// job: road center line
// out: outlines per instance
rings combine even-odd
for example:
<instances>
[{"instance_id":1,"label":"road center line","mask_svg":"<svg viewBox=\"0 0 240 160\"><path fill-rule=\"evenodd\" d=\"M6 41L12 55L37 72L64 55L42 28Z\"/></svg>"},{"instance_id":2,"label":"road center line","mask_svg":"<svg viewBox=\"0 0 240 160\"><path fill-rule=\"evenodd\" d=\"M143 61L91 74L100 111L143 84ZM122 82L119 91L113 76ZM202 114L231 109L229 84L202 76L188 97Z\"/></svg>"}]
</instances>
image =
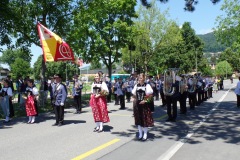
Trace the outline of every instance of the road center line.
<instances>
[{"instance_id":1,"label":"road center line","mask_svg":"<svg viewBox=\"0 0 240 160\"><path fill-rule=\"evenodd\" d=\"M87 157L105 148L121 140L119 139L113 139L113 140L108 142L104 144L89 151L74 158L71 160L82 160L82 159Z\"/></svg>"},{"instance_id":2,"label":"road center line","mask_svg":"<svg viewBox=\"0 0 240 160\"><path fill-rule=\"evenodd\" d=\"M179 140L173 145L163 154L156 160L168 160L173 157L173 156L184 144L185 143L187 142L196 131L197 129L203 125L207 118L209 118L210 114L211 114L218 108L220 104L227 95L231 89L231 87L229 90L225 92L225 93L218 101L211 110L211 112L210 110L206 116L204 116L204 117L198 124L194 125L191 131L188 131L191 133L189 133L184 137Z\"/></svg>"}]
</instances>

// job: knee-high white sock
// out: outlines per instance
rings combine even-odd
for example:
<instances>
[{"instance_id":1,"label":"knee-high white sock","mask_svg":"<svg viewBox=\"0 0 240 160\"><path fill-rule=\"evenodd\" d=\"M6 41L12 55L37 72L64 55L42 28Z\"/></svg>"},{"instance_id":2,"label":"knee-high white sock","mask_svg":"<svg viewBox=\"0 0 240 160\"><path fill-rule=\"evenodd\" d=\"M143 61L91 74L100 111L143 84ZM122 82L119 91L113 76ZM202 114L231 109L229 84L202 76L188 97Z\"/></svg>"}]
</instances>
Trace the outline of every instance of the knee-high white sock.
<instances>
[{"instance_id":1,"label":"knee-high white sock","mask_svg":"<svg viewBox=\"0 0 240 160\"><path fill-rule=\"evenodd\" d=\"M32 116L31 124L32 123L36 122L35 121L35 116Z\"/></svg>"},{"instance_id":2,"label":"knee-high white sock","mask_svg":"<svg viewBox=\"0 0 240 160\"><path fill-rule=\"evenodd\" d=\"M32 116L29 116L29 120L28 122L29 124L32 120Z\"/></svg>"},{"instance_id":3,"label":"knee-high white sock","mask_svg":"<svg viewBox=\"0 0 240 160\"><path fill-rule=\"evenodd\" d=\"M99 122L99 129L102 130L103 128L103 122Z\"/></svg>"},{"instance_id":4,"label":"knee-high white sock","mask_svg":"<svg viewBox=\"0 0 240 160\"><path fill-rule=\"evenodd\" d=\"M144 133L143 138L146 139L147 137L148 128L146 127L143 128Z\"/></svg>"},{"instance_id":5,"label":"knee-high white sock","mask_svg":"<svg viewBox=\"0 0 240 160\"><path fill-rule=\"evenodd\" d=\"M139 137L140 138L142 138L142 133L143 131L141 126L139 125L138 124Z\"/></svg>"},{"instance_id":6,"label":"knee-high white sock","mask_svg":"<svg viewBox=\"0 0 240 160\"><path fill-rule=\"evenodd\" d=\"M101 122L96 122L96 129L99 129L99 123Z\"/></svg>"}]
</instances>

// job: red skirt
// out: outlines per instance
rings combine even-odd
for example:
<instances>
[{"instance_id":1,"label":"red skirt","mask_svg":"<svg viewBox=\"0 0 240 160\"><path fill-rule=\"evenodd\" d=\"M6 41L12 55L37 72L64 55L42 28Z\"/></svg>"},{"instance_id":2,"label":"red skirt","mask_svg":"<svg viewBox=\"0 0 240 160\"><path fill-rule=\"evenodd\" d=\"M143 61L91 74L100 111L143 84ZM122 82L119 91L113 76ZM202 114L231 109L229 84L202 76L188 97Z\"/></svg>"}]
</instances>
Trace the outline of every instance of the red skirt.
<instances>
[{"instance_id":1,"label":"red skirt","mask_svg":"<svg viewBox=\"0 0 240 160\"><path fill-rule=\"evenodd\" d=\"M91 95L90 100L90 105L92 109L93 115L95 122L101 122L105 123L110 122L110 120L108 114L107 103L106 98L105 96L101 96L97 98L96 99L94 95Z\"/></svg>"},{"instance_id":2,"label":"red skirt","mask_svg":"<svg viewBox=\"0 0 240 160\"><path fill-rule=\"evenodd\" d=\"M28 96L26 102L26 112L27 116L36 116L37 114L36 105L34 101L34 97L32 96Z\"/></svg>"}]
</instances>

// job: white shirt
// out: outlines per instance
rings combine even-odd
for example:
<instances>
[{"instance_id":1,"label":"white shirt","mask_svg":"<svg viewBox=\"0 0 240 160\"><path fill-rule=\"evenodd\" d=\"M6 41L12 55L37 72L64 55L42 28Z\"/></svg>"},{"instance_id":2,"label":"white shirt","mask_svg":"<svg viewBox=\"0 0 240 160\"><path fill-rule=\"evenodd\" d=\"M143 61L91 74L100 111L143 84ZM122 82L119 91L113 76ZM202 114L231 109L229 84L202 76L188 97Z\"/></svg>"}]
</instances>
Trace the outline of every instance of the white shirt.
<instances>
[{"instance_id":1,"label":"white shirt","mask_svg":"<svg viewBox=\"0 0 240 160\"><path fill-rule=\"evenodd\" d=\"M5 88L4 86L1 91L2 93L2 91L7 92L7 95L11 97L13 96L13 93L11 87Z\"/></svg>"},{"instance_id":2,"label":"white shirt","mask_svg":"<svg viewBox=\"0 0 240 160\"><path fill-rule=\"evenodd\" d=\"M144 88L143 91L144 89L146 94L146 95L153 94L153 92L152 87L148 84L146 84L146 90L145 89L145 87L142 87ZM137 95L136 94L137 89L140 89L141 87L137 87L137 84L136 84L133 89L132 92L133 95Z\"/></svg>"}]
</instances>

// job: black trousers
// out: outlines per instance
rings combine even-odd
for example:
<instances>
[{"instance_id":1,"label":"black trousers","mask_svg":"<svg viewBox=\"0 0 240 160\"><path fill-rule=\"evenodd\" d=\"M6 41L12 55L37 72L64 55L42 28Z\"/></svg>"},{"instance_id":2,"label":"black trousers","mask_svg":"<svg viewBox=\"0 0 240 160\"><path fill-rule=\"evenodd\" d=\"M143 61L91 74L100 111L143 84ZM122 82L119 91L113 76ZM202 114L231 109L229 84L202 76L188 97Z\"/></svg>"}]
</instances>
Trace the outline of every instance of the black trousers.
<instances>
[{"instance_id":1,"label":"black trousers","mask_svg":"<svg viewBox=\"0 0 240 160\"><path fill-rule=\"evenodd\" d=\"M237 95L237 107L240 107L240 95Z\"/></svg>"},{"instance_id":2,"label":"black trousers","mask_svg":"<svg viewBox=\"0 0 240 160\"><path fill-rule=\"evenodd\" d=\"M107 102L110 103L111 101L112 92L110 88L109 90L109 94L107 96Z\"/></svg>"},{"instance_id":3,"label":"black trousers","mask_svg":"<svg viewBox=\"0 0 240 160\"><path fill-rule=\"evenodd\" d=\"M118 96L120 103L120 107L121 109L125 109L125 100L124 95L120 95Z\"/></svg>"},{"instance_id":4,"label":"black trousers","mask_svg":"<svg viewBox=\"0 0 240 160\"><path fill-rule=\"evenodd\" d=\"M82 109L81 96L82 95L75 95L74 97L74 101L76 105L76 111L79 112L80 111L81 113Z\"/></svg>"},{"instance_id":5,"label":"black trousers","mask_svg":"<svg viewBox=\"0 0 240 160\"><path fill-rule=\"evenodd\" d=\"M197 93L197 105L200 105L202 102L202 92L200 91L198 92Z\"/></svg>"},{"instance_id":6,"label":"black trousers","mask_svg":"<svg viewBox=\"0 0 240 160\"><path fill-rule=\"evenodd\" d=\"M159 90L155 89L154 92L155 100L159 100Z\"/></svg>"},{"instance_id":7,"label":"black trousers","mask_svg":"<svg viewBox=\"0 0 240 160\"><path fill-rule=\"evenodd\" d=\"M183 92L183 94L181 94L179 102L180 102L180 109L181 113L186 113L187 112L186 103L187 96L187 92Z\"/></svg>"},{"instance_id":8,"label":"black trousers","mask_svg":"<svg viewBox=\"0 0 240 160\"><path fill-rule=\"evenodd\" d=\"M166 96L167 109L168 119L172 120L176 120L177 114L177 99L174 97L170 96Z\"/></svg>"},{"instance_id":9,"label":"black trousers","mask_svg":"<svg viewBox=\"0 0 240 160\"><path fill-rule=\"evenodd\" d=\"M9 98L9 116L10 118L14 117L14 110L12 102L12 98Z\"/></svg>"},{"instance_id":10,"label":"black trousers","mask_svg":"<svg viewBox=\"0 0 240 160\"><path fill-rule=\"evenodd\" d=\"M166 99L164 95L163 91L160 91L160 95L162 100L162 105L166 105Z\"/></svg>"},{"instance_id":11,"label":"black trousers","mask_svg":"<svg viewBox=\"0 0 240 160\"><path fill-rule=\"evenodd\" d=\"M196 92L192 93L190 93L188 94L189 100L190 109L194 109L195 108L197 99L196 98Z\"/></svg>"},{"instance_id":12,"label":"black trousers","mask_svg":"<svg viewBox=\"0 0 240 160\"><path fill-rule=\"evenodd\" d=\"M115 101L115 105L119 105L119 96L118 98L117 94L114 94Z\"/></svg>"},{"instance_id":13,"label":"black trousers","mask_svg":"<svg viewBox=\"0 0 240 160\"><path fill-rule=\"evenodd\" d=\"M212 93L213 87L209 87L208 90L208 98L212 98Z\"/></svg>"},{"instance_id":14,"label":"black trousers","mask_svg":"<svg viewBox=\"0 0 240 160\"><path fill-rule=\"evenodd\" d=\"M64 117L64 106L60 106L56 105L54 106L55 114L56 122L57 124L62 123L63 123Z\"/></svg>"},{"instance_id":15,"label":"black trousers","mask_svg":"<svg viewBox=\"0 0 240 160\"><path fill-rule=\"evenodd\" d=\"M126 92L126 96L127 102L130 102L131 94L131 92Z\"/></svg>"}]
</instances>

